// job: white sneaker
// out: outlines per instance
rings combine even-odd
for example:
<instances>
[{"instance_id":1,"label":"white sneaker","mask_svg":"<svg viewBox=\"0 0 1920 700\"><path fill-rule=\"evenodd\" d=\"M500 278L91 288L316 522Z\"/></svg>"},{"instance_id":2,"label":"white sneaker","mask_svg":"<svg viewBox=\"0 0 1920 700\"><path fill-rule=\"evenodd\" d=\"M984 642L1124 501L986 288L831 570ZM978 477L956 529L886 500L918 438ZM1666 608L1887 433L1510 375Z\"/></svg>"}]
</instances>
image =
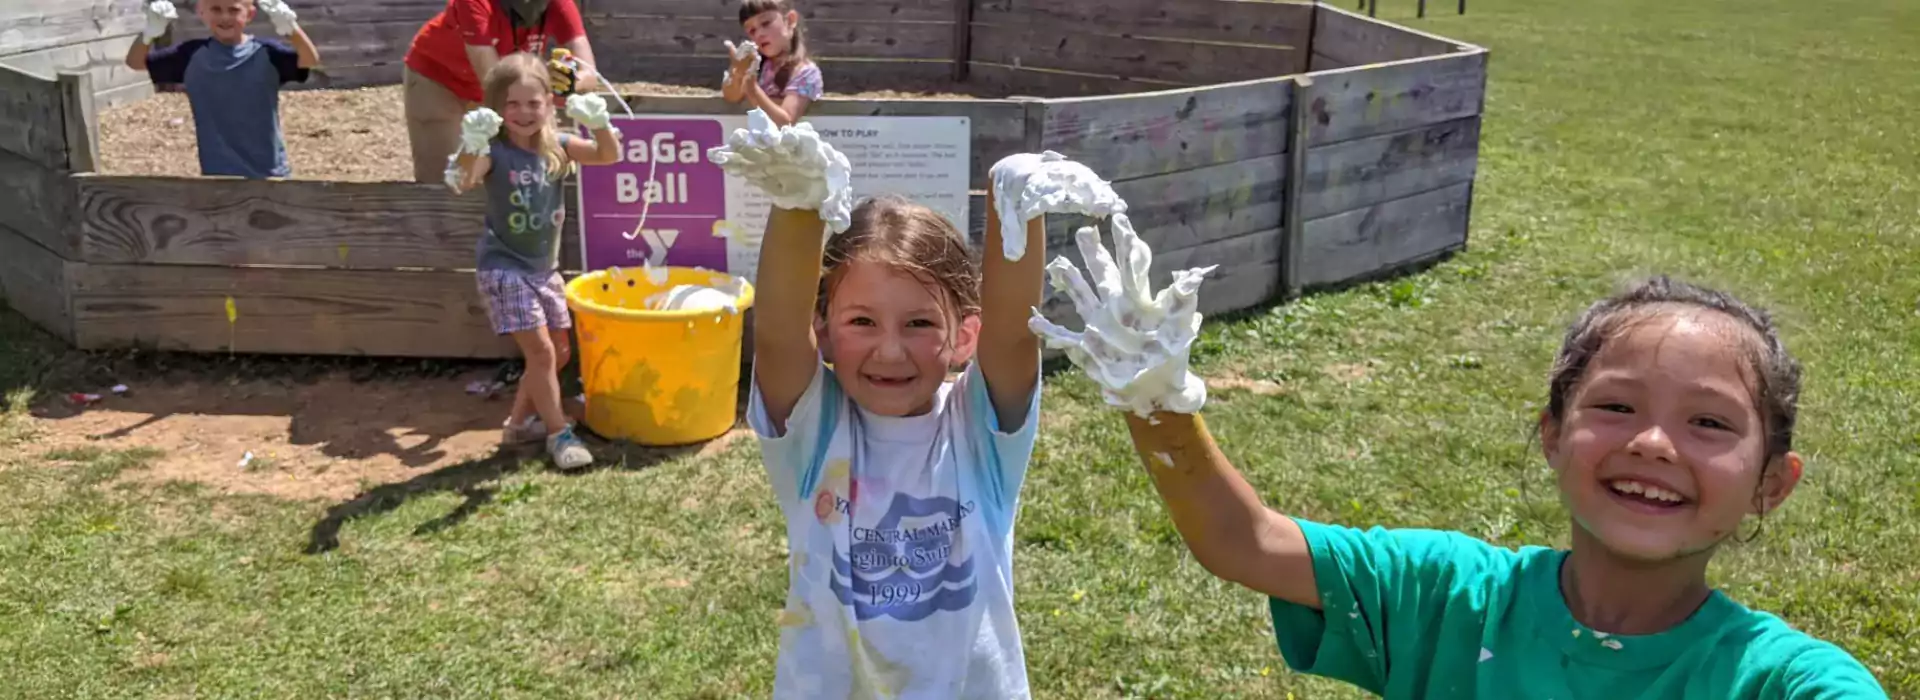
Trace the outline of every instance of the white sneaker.
<instances>
[{"instance_id":1,"label":"white sneaker","mask_svg":"<svg viewBox=\"0 0 1920 700\"><path fill-rule=\"evenodd\" d=\"M561 432L547 438L547 449L556 466L563 470L571 470L583 468L593 463L593 457L574 432L571 426Z\"/></svg>"}]
</instances>

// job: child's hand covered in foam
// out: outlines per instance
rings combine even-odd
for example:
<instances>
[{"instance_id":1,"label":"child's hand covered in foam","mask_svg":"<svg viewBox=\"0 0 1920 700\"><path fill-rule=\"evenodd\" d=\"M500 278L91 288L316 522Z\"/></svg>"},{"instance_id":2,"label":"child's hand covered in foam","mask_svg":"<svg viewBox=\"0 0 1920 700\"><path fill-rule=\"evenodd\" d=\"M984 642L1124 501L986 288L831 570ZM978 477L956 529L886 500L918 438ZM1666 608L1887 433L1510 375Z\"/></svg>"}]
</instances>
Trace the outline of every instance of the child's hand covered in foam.
<instances>
[{"instance_id":1,"label":"child's hand covered in foam","mask_svg":"<svg viewBox=\"0 0 1920 700\"><path fill-rule=\"evenodd\" d=\"M611 116L604 98L591 94L575 94L568 97L566 101L567 114L576 122L598 132L609 127Z\"/></svg>"},{"instance_id":2,"label":"child's hand covered in foam","mask_svg":"<svg viewBox=\"0 0 1920 700\"><path fill-rule=\"evenodd\" d=\"M486 107L480 107L469 112L462 118L461 139L463 152L475 155L485 155L489 152L491 139L498 133L503 121L499 114Z\"/></svg>"},{"instance_id":3,"label":"child's hand covered in foam","mask_svg":"<svg viewBox=\"0 0 1920 700\"><path fill-rule=\"evenodd\" d=\"M1038 154L1026 153L1006 156L991 168L990 175L1000 225L1004 256L1013 262L1024 257L1027 242L1026 223L1046 213L1072 213L1102 218L1126 212L1126 204L1113 190L1109 182L1100 178L1088 167L1053 151Z\"/></svg>"},{"instance_id":4,"label":"child's hand covered in foam","mask_svg":"<svg viewBox=\"0 0 1920 700\"><path fill-rule=\"evenodd\" d=\"M1111 224L1118 265L1101 243L1098 230L1090 225L1076 231L1077 243L1093 281L1093 287L1065 257L1056 258L1047 267L1053 288L1067 293L1086 326L1082 332L1071 331L1047 320L1036 309L1028 325L1048 346L1064 350L1071 361L1099 385L1107 402L1146 418L1153 411L1196 413L1206 403L1206 384L1188 370L1189 350L1202 322L1196 306L1199 286L1213 266L1176 272L1171 286L1150 297L1148 277L1152 253L1135 233L1125 213L1112 215Z\"/></svg>"},{"instance_id":5,"label":"child's hand covered in foam","mask_svg":"<svg viewBox=\"0 0 1920 700\"><path fill-rule=\"evenodd\" d=\"M731 83L736 76L744 76L750 79L756 77L761 66L763 58L754 44L749 41L743 41L737 45L730 41L723 41L729 55L729 67L723 74L723 83Z\"/></svg>"},{"instance_id":6,"label":"child's hand covered in foam","mask_svg":"<svg viewBox=\"0 0 1920 700\"><path fill-rule=\"evenodd\" d=\"M154 0L145 7L145 25L143 29L142 38L146 43L151 44L155 42L167 32L172 21L177 19L177 10L171 0Z\"/></svg>"},{"instance_id":7,"label":"child's hand covered in foam","mask_svg":"<svg viewBox=\"0 0 1920 700\"><path fill-rule=\"evenodd\" d=\"M740 177L767 192L776 207L794 210L816 210L834 233L844 232L850 225L852 202L850 163L845 156L820 137L810 124L803 123L786 127L776 127L762 110L756 109L749 113L748 128L734 130L724 146L709 149L708 158L728 173Z\"/></svg>"},{"instance_id":8,"label":"child's hand covered in foam","mask_svg":"<svg viewBox=\"0 0 1920 700\"><path fill-rule=\"evenodd\" d=\"M257 0L256 7L268 17L276 33L282 36L290 36L298 29L297 20L297 12L287 5L284 0Z\"/></svg>"}]
</instances>

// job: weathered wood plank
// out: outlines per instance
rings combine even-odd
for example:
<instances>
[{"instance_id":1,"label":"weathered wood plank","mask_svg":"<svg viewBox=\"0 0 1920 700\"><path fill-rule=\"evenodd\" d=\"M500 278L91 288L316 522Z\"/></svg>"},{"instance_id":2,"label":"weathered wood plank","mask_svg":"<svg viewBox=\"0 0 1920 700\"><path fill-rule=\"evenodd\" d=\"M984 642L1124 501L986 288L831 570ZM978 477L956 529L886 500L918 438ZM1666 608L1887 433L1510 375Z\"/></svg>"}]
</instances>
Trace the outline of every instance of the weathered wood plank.
<instances>
[{"instance_id":1,"label":"weathered wood plank","mask_svg":"<svg viewBox=\"0 0 1920 700\"><path fill-rule=\"evenodd\" d=\"M1263 78L1296 72L1305 54L1305 47L1207 43L1181 39L1164 39L1078 31L1058 26L1027 24L990 24L975 20L972 35L972 60L1026 67L1194 83L1210 83Z\"/></svg>"},{"instance_id":2,"label":"weathered wood plank","mask_svg":"<svg viewBox=\"0 0 1920 700\"><path fill-rule=\"evenodd\" d=\"M285 88L292 89L302 87L312 89L364 87L397 84L401 82L403 73L403 63L396 61L371 65L330 65L315 71L307 85L289 84Z\"/></svg>"},{"instance_id":3,"label":"weathered wood plank","mask_svg":"<svg viewBox=\"0 0 1920 700\"><path fill-rule=\"evenodd\" d=\"M954 32L947 22L821 21L805 22L807 46L824 57L853 58L951 59ZM602 53L670 54L711 55L719 62L725 59L723 41L740 39L743 35L740 23L734 19L652 16L605 23L591 36L597 56ZM712 79L717 83L719 73Z\"/></svg>"},{"instance_id":4,"label":"weathered wood plank","mask_svg":"<svg viewBox=\"0 0 1920 700\"><path fill-rule=\"evenodd\" d=\"M67 275L70 263L18 232L0 225L0 294L4 294L8 306L49 333L69 342L73 341L73 326Z\"/></svg>"},{"instance_id":5,"label":"weathered wood plank","mask_svg":"<svg viewBox=\"0 0 1920 700\"><path fill-rule=\"evenodd\" d=\"M1009 26L1048 24L1058 27L1076 27L1124 36L1305 47L1312 22L1313 4L1303 3L1227 0L1183 0L1179 3L1156 0L977 0L974 22Z\"/></svg>"},{"instance_id":6,"label":"weathered wood plank","mask_svg":"<svg viewBox=\"0 0 1920 700\"><path fill-rule=\"evenodd\" d=\"M1372 277L1465 245L1468 232L1471 183L1462 183L1309 221L1304 227L1302 285L1308 287L1332 285Z\"/></svg>"},{"instance_id":7,"label":"weathered wood plank","mask_svg":"<svg viewBox=\"0 0 1920 700\"><path fill-rule=\"evenodd\" d=\"M1353 67L1351 63L1335 59L1317 51L1311 54L1308 72L1318 72Z\"/></svg>"},{"instance_id":8,"label":"weathered wood plank","mask_svg":"<svg viewBox=\"0 0 1920 700\"><path fill-rule=\"evenodd\" d=\"M1295 87L1289 78L1271 78L1259 81L1118 96L1055 100L1046 104L1041 146L1081 161L1103 177L1116 181L1283 153L1287 144L1287 120Z\"/></svg>"},{"instance_id":9,"label":"weathered wood plank","mask_svg":"<svg viewBox=\"0 0 1920 700\"><path fill-rule=\"evenodd\" d=\"M1308 149L1301 205L1301 217L1313 219L1474 179L1481 123L1476 116L1410 130Z\"/></svg>"},{"instance_id":10,"label":"weathered wood plank","mask_svg":"<svg viewBox=\"0 0 1920 700\"><path fill-rule=\"evenodd\" d=\"M140 31L143 21L142 0L10 0L0 4L0 36L0 57L53 47L85 42L107 35L128 34Z\"/></svg>"},{"instance_id":11,"label":"weathered wood plank","mask_svg":"<svg viewBox=\"0 0 1920 700\"><path fill-rule=\"evenodd\" d=\"M149 86L150 80L148 74L128 68L124 62L125 51L137 35L133 34L110 35L88 41L46 48L29 52L0 57L0 66L7 66L49 77L68 72L84 72L91 76L97 99L108 94L126 95L130 86Z\"/></svg>"},{"instance_id":12,"label":"weathered wood plank","mask_svg":"<svg viewBox=\"0 0 1920 700\"><path fill-rule=\"evenodd\" d=\"M0 68L0 149L42 166L61 169L67 164L67 144L63 119L63 99L59 84L55 81L8 68Z\"/></svg>"},{"instance_id":13,"label":"weathered wood plank","mask_svg":"<svg viewBox=\"0 0 1920 700\"><path fill-rule=\"evenodd\" d=\"M224 178L85 176L77 178L81 212L82 260L93 263L129 263L219 265L312 265L334 267L459 269L471 267L486 205L478 192L457 198L440 186L405 183L362 183Z\"/></svg>"},{"instance_id":14,"label":"weathered wood plank","mask_svg":"<svg viewBox=\"0 0 1920 700\"><path fill-rule=\"evenodd\" d=\"M1188 87L1189 83L1134 79L1108 75L1100 75L1017 67L1009 65L976 61L969 61L969 84L978 87L983 92L1000 95L1021 95L1037 97L1068 97L1116 95Z\"/></svg>"},{"instance_id":15,"label":"weathered wood plank","mask_svg":"<svg viewBox=\"0 0 1920 700\"><path fill-rule=\"evenodd\" d=\"M73 239L74 215L76 211L75 196L70 177L61 169L48 168L0 151L0 225L10 228L65 258L76 259L77 246Z\"/></svg>"},{"instance_id":16,"label":"weathered wood plank","mask_svg":"<svg viewBox=\"0 0 1920 700\"><path fill-rule=\"evenodd\" d=\"M98 117L94 101L95 95L90 76L84 73L67 73L59 76L57 83L61 100L62 124L67 157L63 167L69 172L95 172L99 159Z\"/></svg>"},{"instance_id":17,"label":"weathered wood plank","mask_svg":"<svg viewBox=\"0 0 1920 700\"><path fill-rule=\"evenodd\" d=\"M953 18L952 0L808 0L797 7L808 29L817 21L919 22L950 22ZM588 23L589 36L594 36L600 20L666 16L723 18L732 21L737 34L741 34L738 19L739 0L591 0L582 12Z\"/></svg>"},{"instance_id":18,"label":"weathered wood plank","mask_svg":"<svg viewBox=\"0 0 1920 700\"><path fill-rule=\"evenodd\" d=\"M866 59L841 56L826 56L817 60L829 95L873 90L951 92L965 91L966 86L956 86L950 81L951 62L947 60L889 59ZM610 48L606 54L599 54L601 72L617 81L633 79L718 89L726 66L724 57L717 54L657 54L627 53ZM602 51L596 37L596 51Z\"/></svg>"},{"instance_id":19,"label":"weathered wood plank","mask_svg":"<svg viewBox=\"0 0 1920 700\"><path fill-rule=\"evenodd\" d=\"M1355 66L1441 55L1475 47L1349 12L1322 3L1316 9L1312 51Z\"/></svg>"},{"instance_id":20,"label":"weathered wood plank","mask_svg":"<svg viewBox=\"0 0 1920 700\"><path fill-rule=\"evenodd\" d=\"M1288 151L1286 155L1288 179L1283 185L1284 204L1282 233L1283 249L1280 282L1285 294L1290 297L1297 296L1301 289L1303 230L1302 203L1305 193L1305 178L1301 176L1306 170L1308 122L1308 111L1302 107L1288 110ZM1296 88L1294 96L1297 103L1306 103L1317 86L1314 77L1307 75L1294 78Z\"/></svg>"},{"instance_id":21,"label":"weathered wood plank","mask_svg":"<svg viewBox=\"0 0 1920 700\"><path fill-rule=\"evenodd\" d=\"M944 99L912 100L876 100L829 97L811 104L808 116L945 116L966 117L970 120L971 150L970 187L983 190L987 185L987 170L1001 157L1023 149L1025 134L1025 102L1009 100L966 100ZM724 115L741 113L745 107L715 97L657 95L623 95L636 114Z\"/></svg>"},{"instance_id":22,"label":"weathered wood plank","mask_svg":"<svg viewBox=\"0 0 1920 700\"><path fill-rule=\"evenodd\" d=\"M1195 247L1257 231L1282 227L1287 162L1282 156L1268 156L1145 178L1114 182L1115 192L1131 204L1128 215L1141 239L1157 250L1167 251ZM1094 222L1087 217L1059 215L1047 217L1048 248L1071 247L1074 230Z\"/></svg>"},{"instance_id":23,"label":"weathered wood plank","mask_svg":"<svg viewBox=\"0 0 1920 700\"><path fill-rule=\"evenodd\" d=\"M1314 87L1299 96L1309 113L1309 144L1314 146L1387 133L1479 114L1482 108L1486 81L1487 52L1478 50L1439 57L1316 74Z\"/></svg>"},{"instance_id":24,"label":"weathered wood plank","mask_svg":"<svg viewBox=\"0 0 1920 700\"><path fill-rule=\"evenodd\" d=\"M429 357L511 357L514 353L511 343L492 334L472 272L304 269L300 268L76 264L73 293L76 344L84 350L136 346L180 351ZM235 315L230 323L226 304L231 298Z\"/></svg>"}]
</instances>

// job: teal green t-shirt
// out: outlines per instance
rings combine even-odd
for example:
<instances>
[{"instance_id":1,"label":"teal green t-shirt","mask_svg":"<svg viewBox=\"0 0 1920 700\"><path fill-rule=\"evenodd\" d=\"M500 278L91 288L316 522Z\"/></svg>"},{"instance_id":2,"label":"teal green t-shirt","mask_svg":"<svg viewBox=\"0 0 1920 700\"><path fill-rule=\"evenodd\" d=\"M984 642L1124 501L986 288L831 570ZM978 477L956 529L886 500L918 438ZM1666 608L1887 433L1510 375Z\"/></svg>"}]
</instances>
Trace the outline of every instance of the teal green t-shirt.
<instances>
[{"instance_id":1,"label":"teal green t-shirt","mask_svg":"<svg viewBox=\"0 0 1920 700\"><path fill-rule=\"evenodd\" d=\"M1797 631L1773 615L1748 609L1717 591L1687 621L1665 632L1642 636L1607 635L1576 622L1559 591L1558 572L1566 552L1536 546L1509 551L1458 533L1423 530L1359 530L1299 520L1312 554L1323 611L1270 599L1276 641L1288 665L1298 671L1348 682L1387 698L1524 698L1530 700L1657 698L1887 698L1886 693L1866 668L1839 647Z\"/></svg>"}]
</instances>

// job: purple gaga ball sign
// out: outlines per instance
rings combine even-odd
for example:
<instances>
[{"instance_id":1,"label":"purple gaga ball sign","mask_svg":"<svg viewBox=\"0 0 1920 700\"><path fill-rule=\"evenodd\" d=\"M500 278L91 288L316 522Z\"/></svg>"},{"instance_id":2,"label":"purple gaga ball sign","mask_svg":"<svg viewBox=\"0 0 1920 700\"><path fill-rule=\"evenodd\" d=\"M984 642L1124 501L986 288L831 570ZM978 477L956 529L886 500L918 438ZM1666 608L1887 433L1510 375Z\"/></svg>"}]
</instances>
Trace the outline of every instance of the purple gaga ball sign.
<instances>
[{"instance_id":1,"label":"purple gaga ball sign","mask_svg":"<svg viewBox=\"0 0 1920 700\"><path fill-rule=\"evenodd\" d=\"M619 161L611 165L582 167L579 178L579 218L585 271L641 265L699 267L751 278L757 267L759 247L770 203L764 193L707 161L706 150L723 145L727 134L747 123L742 115L616 117L611 123L622 132ZM901 194L936 210L964 231L967 225L970 120L963 117L821 117L808 119L827 141L847 155L852 166L855 199L882 193Z\"/></svg>"}]
</instances>

